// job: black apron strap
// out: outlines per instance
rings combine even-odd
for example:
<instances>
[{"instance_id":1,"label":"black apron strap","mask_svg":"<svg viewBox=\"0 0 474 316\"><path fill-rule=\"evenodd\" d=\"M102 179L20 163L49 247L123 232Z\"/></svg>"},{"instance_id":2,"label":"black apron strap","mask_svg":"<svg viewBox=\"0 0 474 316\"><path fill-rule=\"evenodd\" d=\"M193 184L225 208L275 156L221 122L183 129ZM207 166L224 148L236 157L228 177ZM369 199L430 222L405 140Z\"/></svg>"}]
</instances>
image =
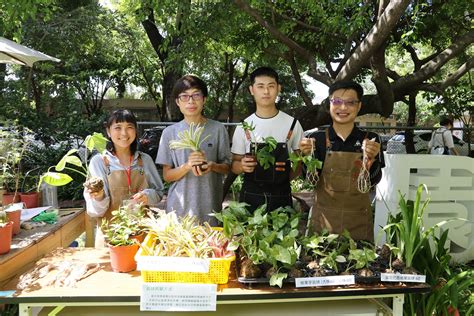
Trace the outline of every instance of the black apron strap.
<instances>
[{"instance_id":1,"label":"black apron strap","mask_svg":"<svg viewBox=\"0 0 474 316\"><path fill-rule=\"evenodd\" d=\"M291 126L289 130L287 135L286 142L288 142L289 141L291 137L295 126L297 121L296 118L294 118Z\"/></svg>"}]
</instances>

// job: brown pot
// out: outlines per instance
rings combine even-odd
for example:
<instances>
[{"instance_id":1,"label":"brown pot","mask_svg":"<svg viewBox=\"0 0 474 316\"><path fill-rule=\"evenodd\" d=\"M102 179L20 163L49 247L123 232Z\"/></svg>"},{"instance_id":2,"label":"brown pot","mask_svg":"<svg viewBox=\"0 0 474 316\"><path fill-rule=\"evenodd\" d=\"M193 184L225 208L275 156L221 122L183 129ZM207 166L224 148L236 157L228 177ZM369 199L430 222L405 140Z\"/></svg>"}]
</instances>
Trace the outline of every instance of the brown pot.
<instances>
[{"instance_id":1,"label":"brown pot","mask_svg":"<svg viewBox=\"0 0 474 316\"><path fill-rule=\"evenodd\" d=\"M113 272L130 272L136 270L137 264L134 258L139 248L139 244L132 244L134 245L117 246L113 246L109 245L110 259Z\"/></svg>"},{"instance_id":2,"label":"brown pot","mask_svg":"<svg viewBox=\"0 0 474 316\"><path fill-rule=\"evenodd\" d=\"M25 204L26 208L34 208L38 207L39 203L39 193L37 192L32 192L28 193L20 193L20 200Z\"/></svg>"},{"instance_id":3,"label":"brown pot","mask_svg":"<svg viewBox=\"0 0 474 316\"><path fill-rule=\"evenodd\" d=\"M18 234L20 231L20 226L21 210L16 210L14 211L8 211L6 212L8 220L13 222L12 232L12 236Z\"/></svg>"},{"instance_id":4,"label":"brown pot","mask_svg":"<svg viewBox=\"0 0 474 316\"><path fill-rule=\"evenodd\" d=\"M0 255L5 254L9 252L11 248L12 234L12 230L13 224L12 222L8 222L4 227L0 226Z\"/></svg>"},{"instance_id":5,"label":"brown pot","mask_svg":"<svg viewBox=\"0 0 474 316\"><path fill-rule=\"evenodd\" d=\"M3 196L2 197L2 205L5 206L9 204L16 203L20 202L20 196L17 192L16 196L15 193L8 192L4 192Z\"/></svg>"}]
</instances>

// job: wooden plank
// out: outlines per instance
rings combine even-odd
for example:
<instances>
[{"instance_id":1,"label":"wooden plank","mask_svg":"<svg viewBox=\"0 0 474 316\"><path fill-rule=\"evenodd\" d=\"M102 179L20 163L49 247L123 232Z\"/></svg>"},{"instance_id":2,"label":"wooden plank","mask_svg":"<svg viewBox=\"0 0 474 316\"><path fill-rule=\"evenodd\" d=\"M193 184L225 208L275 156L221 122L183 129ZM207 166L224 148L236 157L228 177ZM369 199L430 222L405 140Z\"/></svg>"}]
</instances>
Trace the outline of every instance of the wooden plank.
<instances>
[{"instance_id":1,"label":"wooden plank","mask_svg":"<svg viewBox=\"0 0 474 316\"><path fill-rule=\"evenodd\" d=\"M82 213L75 217L70 221L65 224L60 231L61 233L61 241L60 246L64 247L68 247L73 241L85 231L86 227L85 220L85 215L83 211Z\"/></svg>"},{"instance_id":2,"label":"wooden plank","mask_svg":"<svg viewBox=\"0 0 474 316\"><path fill-rule=\"evenodd\" d=\"M88 247L94 247L94 231L96 223L96 219L95 219L91 217L87 214L85 214L85 229L86 235L85 246Z\"/></svg>"},{"instance_id":3,"label":"wooden plank","mask_svg":"<svg viewBox=\"0 0 474 316\"><path fill-rule=\"evenodd\" d=\"M12 243L12 250L8 253L4 255L0 255L0 287L3 287L8 281L30 269L38 260L48 254L55 249L62 246L68 246L75 239L84 232L85 228L84 218L86 212L82 209L77 209L60 210L59 215L59 221L55 224L50 224L30 230L22 230L18 235L14 236Z\"/></svg>"},{"instance_id":4,"label":"wooden plank","mask_svg":"<svg viewBox=\"0 0 474 316\"><path fill-rule=\"evenodd\" d=\"M32 267L39 257L37 251L37 247L29 247L21 252L20 252L14 257L9 258L9 260L2 262L0 272L0 287L2 287L12 279L16 277L20 274L26 271Z\"/></svg>"}]
</instances>

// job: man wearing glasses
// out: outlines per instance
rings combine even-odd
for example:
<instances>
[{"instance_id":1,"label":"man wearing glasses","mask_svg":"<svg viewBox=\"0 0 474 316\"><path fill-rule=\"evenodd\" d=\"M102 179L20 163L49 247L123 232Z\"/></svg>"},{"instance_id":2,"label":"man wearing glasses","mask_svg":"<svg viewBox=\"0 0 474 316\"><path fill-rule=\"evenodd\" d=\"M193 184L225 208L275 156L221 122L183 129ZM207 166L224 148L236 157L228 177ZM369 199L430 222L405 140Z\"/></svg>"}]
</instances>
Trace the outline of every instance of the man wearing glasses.
<instances>
[{"instance_id":1,"label":"man wearing glasses","mask_svg":"<svg viewBox=\"0 0 474 316\"><path fill-rule=\"evenodd\" d=\"M196 75L185 75L175 83L172 93L176 103L184 117L182 121L167 127L162 134L157 156L156 163L163 165L163 179L171 185L168 191L166 203L167 212L176 211L178 216L191 215L197 216L199 220L208 222L212 225L217 225L215 217L208 215L213 212L222 210L223 190L223 177L229 171L231 159L229 139L227 131L222 123L207 118L202 114L208 94L208 89L206 83ZM200 150L196 151L189 149L170 149L170 141L180 139L179 135L188 132L191 125L202 127Z\"/></svg>"},{"instance_id":2,"label":"man wearing glasses","mask_svg":"<svg viewBox=\"0 0 474 316\"><path fill-rule=\"evenodd\" d=\"M305 154L311 154L324 163L319 173L319 180L315 189L316 195L310 221L312 231L319 232L323 229L327 229L330 233L341 233L348 229L353 239L373 241L373 219L369 194L370 190L380 181L382 175L381 170L384 166L383 153L380 152L380 137L375 133L363 131L356 127L354 122L362 105L363 88L355 82L338 82L330 86L329 91L330 98L329 109L332 120L331 126L315 133L309 138L304 138L300 144L300 150Z\"/></svg>"}]
</instances>

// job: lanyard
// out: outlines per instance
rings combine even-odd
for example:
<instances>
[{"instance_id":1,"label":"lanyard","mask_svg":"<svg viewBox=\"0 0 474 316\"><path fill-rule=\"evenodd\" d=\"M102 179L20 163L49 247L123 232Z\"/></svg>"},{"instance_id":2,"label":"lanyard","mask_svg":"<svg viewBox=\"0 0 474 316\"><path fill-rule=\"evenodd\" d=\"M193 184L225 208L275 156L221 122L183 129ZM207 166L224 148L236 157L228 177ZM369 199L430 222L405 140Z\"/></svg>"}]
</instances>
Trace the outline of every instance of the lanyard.
<instances>
[{"instance_id":1,"label":"lanyard","mask_svg":"<svg viewBox=\"0 0 474 316\"><path fill-rule=\"evenodd\" d=\"M131 192L131 172L133 157L131 154L130 159L130 163L129 167L125 170L127 177L127 181L128 185L129 193Z\"/></svg>"}]
</instances>

